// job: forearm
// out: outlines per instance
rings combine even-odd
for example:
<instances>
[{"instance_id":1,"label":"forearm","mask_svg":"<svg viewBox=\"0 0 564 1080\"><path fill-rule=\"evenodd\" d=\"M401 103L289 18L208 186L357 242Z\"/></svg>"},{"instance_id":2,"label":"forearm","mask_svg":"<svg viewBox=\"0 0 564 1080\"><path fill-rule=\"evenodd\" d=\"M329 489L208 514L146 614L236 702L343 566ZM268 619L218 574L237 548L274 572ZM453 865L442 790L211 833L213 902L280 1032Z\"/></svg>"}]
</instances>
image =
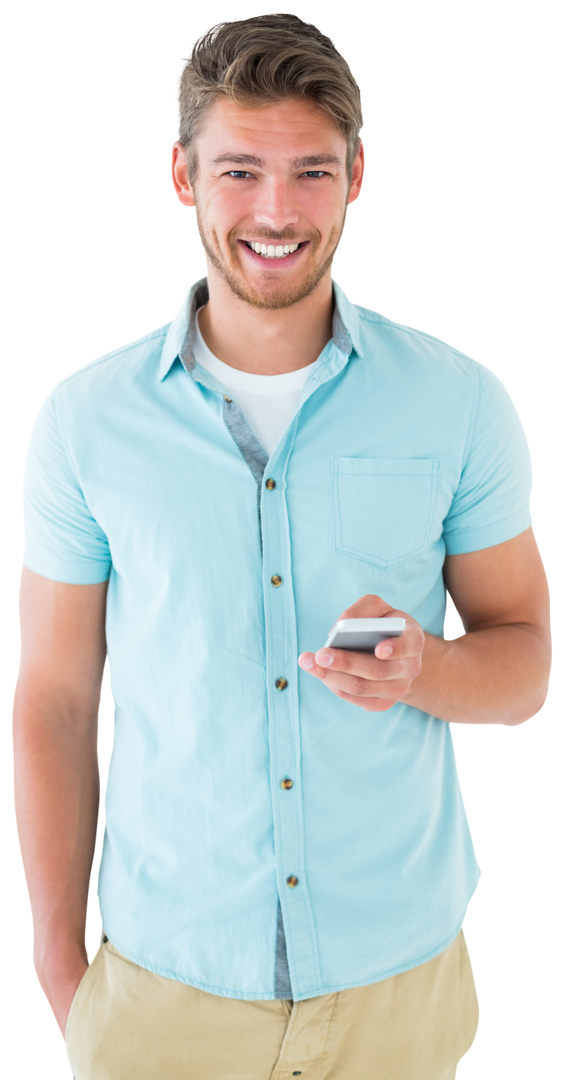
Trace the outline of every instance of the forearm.
<instances>
[{"instance_id":1,"label":"forearm","mask_svg":"<svg viewBox=\"0 0 564 1080\"><path fill-rule=\"evenodd\" d=\"M547 692L550 657L546 644L531 627L521 624L510 624L472 631L450 642L426 633L420 674L413 681L402 701L446 721L465 723L498 723L516 725L531 717L542 707Z\"/></svg>"},{"instance_id":2,"label":"forearm","mask_svg":"<svg viewBox=\"0 0 564 1080\"><path fill-rule=\"evenodd\" d=\"M19 685L16 694L14 710L15 793L18 829L34 924L34 961L41 982L48 994L48 972L82 957L87 962L84 939L88 889L94 850L99 798L99 782L96 746L96 717L82 716L62 702L44 700L40 690L33 691Z\"/></svg>"}]
</instances>

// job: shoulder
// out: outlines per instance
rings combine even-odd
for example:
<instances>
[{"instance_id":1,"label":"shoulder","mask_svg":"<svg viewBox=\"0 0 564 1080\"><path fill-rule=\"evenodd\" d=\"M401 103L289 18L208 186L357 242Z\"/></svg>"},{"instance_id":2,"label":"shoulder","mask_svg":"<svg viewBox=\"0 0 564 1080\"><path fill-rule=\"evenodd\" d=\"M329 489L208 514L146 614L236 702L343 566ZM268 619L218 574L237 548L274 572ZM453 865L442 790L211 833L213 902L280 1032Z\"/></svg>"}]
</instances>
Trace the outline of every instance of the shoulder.
<instances>
[{"instance_id":1,"label":"shoulder","mask_svg":"<svg viewBox=\"0 0 564 1080\"><path fill-rule=\"evenodd\" d=\"M137 336L96 354L66 372L53 382L37 407L36 415L49 411L59 416L62 410L81 408L96 409L96 403L103 404L111 393L121 395L134 379L155 377L158 371L164 341L171 322L170 319Z\"/></svg>"},{"instance_id":2,"label":"shoulder","mask_svg":"<svg viewBox=\"0 0 564 1080\"><path fill-rule=\"evenodd\" d=\"M426 359L444 367L449 365L477 375L477 369L482 366L460 350L421 330L393 321L374 311L356 305L362 337L368 346L378 343L386 345L404 356L410 354L422 360Z\"/></svg>"}]
</instances>

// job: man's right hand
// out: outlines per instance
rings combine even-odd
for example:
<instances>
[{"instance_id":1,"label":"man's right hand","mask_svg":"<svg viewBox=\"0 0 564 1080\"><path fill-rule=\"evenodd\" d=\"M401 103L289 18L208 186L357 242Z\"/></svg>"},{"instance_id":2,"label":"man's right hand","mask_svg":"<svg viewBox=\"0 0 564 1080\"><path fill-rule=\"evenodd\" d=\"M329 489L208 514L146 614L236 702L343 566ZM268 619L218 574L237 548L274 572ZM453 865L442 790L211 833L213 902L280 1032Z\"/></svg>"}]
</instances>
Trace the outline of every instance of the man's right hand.
<instances>
[{"instance_id":1,"label":"man's right hand","mask_svg":"<svg viewBox=\"0 0 564 1080\"><path fill-rule=\"evenodd\" d=\"M36 962L36 971L43 990L50 1004L62 1034L65 1038L66 1027L71 1006L78 987L89 966L85 952L78 951L74 956L66 957L51 957L40 964Z\"/></svg>"}]
</instances>

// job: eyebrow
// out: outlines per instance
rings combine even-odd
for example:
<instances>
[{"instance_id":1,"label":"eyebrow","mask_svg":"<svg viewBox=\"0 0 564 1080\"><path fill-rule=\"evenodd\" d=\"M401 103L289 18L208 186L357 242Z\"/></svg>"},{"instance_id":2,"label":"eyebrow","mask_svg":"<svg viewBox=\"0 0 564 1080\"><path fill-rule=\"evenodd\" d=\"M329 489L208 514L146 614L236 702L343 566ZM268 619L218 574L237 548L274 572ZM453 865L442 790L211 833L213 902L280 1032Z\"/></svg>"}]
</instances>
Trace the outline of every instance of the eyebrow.
<instances>
[{"instance_id":1,"label":"eyebrow","mask_svg":"<svg viewBox=\"0 0 564 1080\"><path fill-rule=\"evenodd\" d=\"M321 154L319 155L313 155L292 159L289 163L291 170L314 168L324 165L330 164L338 166L342 165L341 159L338 156L329 154ZM228 152L217 157L212 161L212 165L217 165L226 163L253 166L257 168L263 168L265 164L263 159L253 155L232 153Z\"/></svg>"}]
</instances>

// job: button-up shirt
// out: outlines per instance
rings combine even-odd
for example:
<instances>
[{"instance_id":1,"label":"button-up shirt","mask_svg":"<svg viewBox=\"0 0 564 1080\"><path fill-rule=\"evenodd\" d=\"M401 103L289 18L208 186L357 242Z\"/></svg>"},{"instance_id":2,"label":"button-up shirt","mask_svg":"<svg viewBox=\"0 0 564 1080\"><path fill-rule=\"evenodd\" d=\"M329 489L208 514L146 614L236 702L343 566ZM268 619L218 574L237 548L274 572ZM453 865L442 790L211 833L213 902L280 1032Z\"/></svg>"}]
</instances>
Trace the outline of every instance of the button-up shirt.
<instances>
[{"instance_id":1,"label":"button-up shirt","mask_svg":"<svg viewBox=\"0 0 564 1080\"><path fill-rule=\"evenodd\" d=\"M116 947L138 965L219 995L243 999L306 998L378 981L430 960L456 937L479 875L458 783L449 724L401 702L376 715L344 701L297 666L299 653L319 649L339 614L364 594L375 594L411 615L431 634L442 636L445 610L444 558L505 542L529 527L530 463L524 432L508 394L492 372L442 342L351 304L336 284L333 335L311 370L292 420L268 460L235 400L192 356L195 310L207 300L206 280L197 283L173 323L91 364L59 384L43 406L34 429L25 473L26 567L61 582L96 583L108 579L106 631L115 713L115 740L107 787L105 837L99 884L104 930Z\"/></svg>"}]
</instances>

